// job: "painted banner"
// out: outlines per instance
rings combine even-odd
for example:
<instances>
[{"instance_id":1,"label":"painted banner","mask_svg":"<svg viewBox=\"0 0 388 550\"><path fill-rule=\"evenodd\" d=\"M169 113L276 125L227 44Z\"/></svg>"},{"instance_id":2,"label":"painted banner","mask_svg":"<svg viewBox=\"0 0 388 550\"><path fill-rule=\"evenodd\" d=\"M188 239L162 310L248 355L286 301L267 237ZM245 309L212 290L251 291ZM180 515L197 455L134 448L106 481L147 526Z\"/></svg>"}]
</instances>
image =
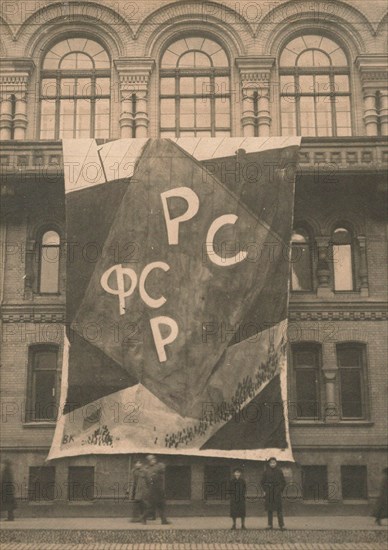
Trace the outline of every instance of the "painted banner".
<instances>
[{"instance_id":1,"label":"painted banner","mask_svg":"<svg viewBox=\"0 0 388 550\"><path fill-rule=\"evenodd\" d=\"M226 457L259 460L274 456L281 460L293 460L287 423L287 326L290 244L294 196L294 181L300 137L278 138L216 138L124 139L101 144L92 139L63 141L65 176L67 234L67 316L60 412L49 459L83 454L152 453Z\"/></svg>"}]
</instances>

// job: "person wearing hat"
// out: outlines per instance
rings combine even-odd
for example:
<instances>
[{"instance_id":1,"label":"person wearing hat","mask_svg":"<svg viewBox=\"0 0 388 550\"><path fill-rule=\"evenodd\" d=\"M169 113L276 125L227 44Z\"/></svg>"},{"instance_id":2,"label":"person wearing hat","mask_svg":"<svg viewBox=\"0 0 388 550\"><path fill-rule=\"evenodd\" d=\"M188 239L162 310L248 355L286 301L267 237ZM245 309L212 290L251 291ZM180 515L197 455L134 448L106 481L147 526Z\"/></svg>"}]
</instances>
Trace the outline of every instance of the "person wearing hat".
<instances>
[{"instance_id":1,"label":"person wearing hat","mask_svg":"<svg viewBox=\"0 0 388 550\"><path fill-rule=\"evenodd\" d=\"M276 457L271 457L266 465L261 481L261 485L265 495L265 506L268 516L268 525L267 529L273 529L273 512L277 511L278 523L281 530L285 530L282 506L282 493L286 484L283 473L277 462Z\"/></svg>"},{"instance_id":2,"label":"person wearing hat","mask_svg":"<svg viewBox=\"0 0 388 550\"><path fill-rule=\"evenodd\" d=\"M384 476L382 480L382 483L379 497L377 501L375 509L373 515L375 518L375 523L381 527L381 519L388 518L388 468L384 468L383 471Z\"/></svg>"},{"instance_id":3,"label":"person wearing hat","mask_svg":"<svg viewBox=\"0 0 388 550\"><path fill-rule=\"evenodd\" d=\"M1 479L1 489L0 510L4 510L7 511L8 518L7 516L8 521L14 521L14 511L16 508L15 489L15 485L13 481L13 477L11 465L11 461L8 459L4 459L4 468L2 472Z\"/></svg>"},{"instance_id":4,"label":"person wearing hat","mask_svg":"<svg viewBox=\"0 0 388 550\"><path fill-rule=\"evenodd\" d=\"M242 471L238 468L234 469L232 478L229 484L230 506L230 515L232 519L233 523L231 529L234 530L236 529L236 522L237 518L241 518L241 529L246 529L245 525L246 507L246 483L242 476Z\"/></svg>"}]
</instances>

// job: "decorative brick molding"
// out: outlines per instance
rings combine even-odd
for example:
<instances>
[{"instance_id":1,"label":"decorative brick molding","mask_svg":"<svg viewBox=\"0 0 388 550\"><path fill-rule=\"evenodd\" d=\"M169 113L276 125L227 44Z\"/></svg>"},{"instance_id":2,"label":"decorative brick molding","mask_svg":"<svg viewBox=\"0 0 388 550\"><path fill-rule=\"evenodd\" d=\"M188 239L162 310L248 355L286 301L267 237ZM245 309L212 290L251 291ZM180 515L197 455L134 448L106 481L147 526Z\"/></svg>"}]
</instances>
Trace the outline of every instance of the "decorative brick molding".
<instances>
[{"instance_id":1,"label":"decorative brick molding","mask_svg":"<svg viewBox=\"0 0 388 550\"><path fill-rule=\"evenodd\" d=\"M382 305L381 310L362 310L364 311L356 310L326 310L318 309L318 305L316 310L302 311L292 311L292 305L289 317L289 321L367 321L386 321L388 318L388 314L386 306Z\"/></svg>"},{"instance_id":2,"label":"decorative brick molding","mask_svg":"<svg viewBox=\"0 0 388 550\"><path fill-rule=\"evenodd\" d=\"M1 319L5 323L65 323L65 306L43 304L26 306L17 304L2 305Z\"/></svg>"}]
</instances>

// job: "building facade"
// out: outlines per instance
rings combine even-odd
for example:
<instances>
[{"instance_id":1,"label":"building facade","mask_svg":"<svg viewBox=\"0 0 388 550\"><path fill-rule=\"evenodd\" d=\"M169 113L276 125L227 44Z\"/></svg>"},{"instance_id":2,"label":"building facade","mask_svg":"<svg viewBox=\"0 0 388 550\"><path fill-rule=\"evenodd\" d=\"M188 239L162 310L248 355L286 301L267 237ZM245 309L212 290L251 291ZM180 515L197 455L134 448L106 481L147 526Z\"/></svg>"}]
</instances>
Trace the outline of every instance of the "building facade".
<instances>
[{"instance_id":1,"label":"building facade","mask_svg":"<svg viewBox=\"0 0 388 550\"><path fill-rule=\"evenodd\" d=\"M2 196L0 296L1 306L1 455L13 461L18 498L27 505L42 502L67 506L75 502L121 502L127 489L131 459L128 455L88 456L46 462L58 411L65 316L65 265L72 253L65 236L64 173L61 139L92 137L103 140L132 137L211 136L303 136L297 176L292 249L289 345L289 407L291 439L296 463L285 465L288 502L368 503L378 495L381 470L387 459L387 308L386 169L388 158L387 12L384 0L251 2L231 0L204 2L186 0L133 2L106 0L95 2L72 1L2 2L0 47L1 85L0 136L1 142ZM223 490L233 465L228 460L165 456L167 499L194 509L196 504L225 501ZM244 465L251 502L259 497L260 462ZM77 251L92 263L97 258L93 242L88 250Z\"/></svg>"}]
</instances>

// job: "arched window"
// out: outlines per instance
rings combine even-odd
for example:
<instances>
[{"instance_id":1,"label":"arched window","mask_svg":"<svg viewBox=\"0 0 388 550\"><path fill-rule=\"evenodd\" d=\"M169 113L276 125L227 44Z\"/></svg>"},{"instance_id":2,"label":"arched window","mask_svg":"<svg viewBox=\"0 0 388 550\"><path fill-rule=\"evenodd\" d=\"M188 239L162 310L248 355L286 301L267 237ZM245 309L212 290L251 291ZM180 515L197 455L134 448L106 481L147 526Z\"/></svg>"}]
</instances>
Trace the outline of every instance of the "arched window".
<instances>
[{"instance_id":1,"label":"arched window","mask_svg":"<svg viewBox=\"0 0 388 550\"><path fill-rule=\"evenodd\" d=\"M291 260L292 264L291 269L291 289L294 291L312 291L312 269L311 246L309 234L303 228L297 228L292 235L292 249Z\"/></svg>"},{"instance_id":2,"label":"arched window","mask_svg":"<svg viewBox=\"0 0 388 550\"><path fill-rule=\"evenodd\" d=\"M187 37L172 43L164 53L161 60L160 77L160 137L211 136L230 136L231 128L230 99L230 71L229 62L225 52L219 44L207 38L199 37Z\"/></svg>"},{"instance_id":3,"label":"arched window","mask_svg":"<svg viewBox=\"0 0 388 550\"><path fill-rule=\"evenodd\" d=\"M60 238L57 232L52 230L47 230L42 236L40 244L39 278L39 293L44 294L55 294L59 292L59 276L60 254Z\"/></svg>"},{"instance_id":4,"label":"arched window","mask_svg":"<svg viewBox=\"0 0 388 550\"><path fill-rule=\"evenodd\" d=\"M352 240L352 236L349 230L343 227L337 227L334 231L332 237L332 250L333 266L334 286L334 290L339 291L350 291L354 290L353 261Z\"/></svg>"},{"instance_id":5,"label":"arched window","mask_svg":"<svg viewBox=\"0 0 388 550\"><path fill-rule=\"evenodd\" d=\"M40 117L40 139L103 138L109 138L110 116L110 77L111 67L110 60L106 51L98 42L85 38L69 38L54 45L46 54L43 61L41 76Z\"/></svg>"},{"instance_id":6,"label":"arched window","mask_svg":"<svg viewBox=\"0 0 388 550\"><path fill-rule=\"evenodd\" d=\"M343 50L332 40L326 37L318 35L304 35L291 40L283 50L279 60L280 83L281 121L282 135L327 136L351 136L351 120L349 70L347 59Z\"/></svg>"}]
</instances>

